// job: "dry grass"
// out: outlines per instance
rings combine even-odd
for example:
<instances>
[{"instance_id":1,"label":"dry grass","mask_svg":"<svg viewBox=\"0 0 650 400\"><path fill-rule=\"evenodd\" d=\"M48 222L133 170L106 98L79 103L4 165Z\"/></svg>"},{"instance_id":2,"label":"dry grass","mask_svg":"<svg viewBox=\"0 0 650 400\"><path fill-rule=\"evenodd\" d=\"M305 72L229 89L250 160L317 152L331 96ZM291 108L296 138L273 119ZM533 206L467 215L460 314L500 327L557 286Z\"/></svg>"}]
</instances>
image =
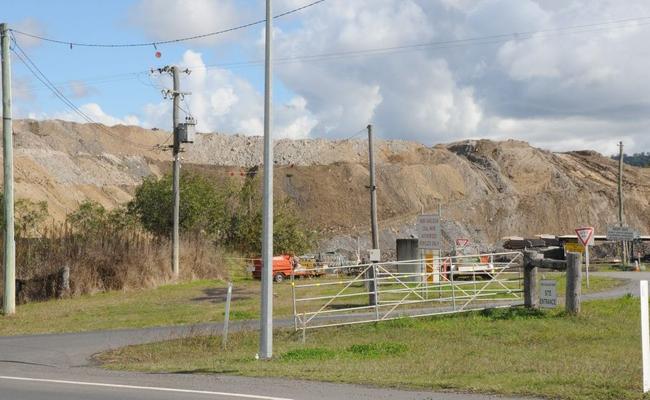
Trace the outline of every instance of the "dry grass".
<instances>
[{"instance_id":1,"label":"dry grass","mask_svg":"<svg viewBox=\"0 0 650 400\"><path fill-rule=\"evenodd\" d=\"M169 240L155 237L139 228L128 228L79 233L71 230L66 224L49 228L38 238L19 238L16 242L16 275L27 287L41 280L45 277L55 275L65 266L70 267L70 288L62 295L69 296L76 296L114 290L124 290L156 287L172 281L171 266L171 244ZM209 240L199 235L184 236L181 241L181 264L187 267L182 270L181 280L204 279L224 279L227 275L225 268L224 253ZM52 293L42 293L32 290L27 290L18 298L22 302L46 299Z\"/></svg>"}]
</instances>

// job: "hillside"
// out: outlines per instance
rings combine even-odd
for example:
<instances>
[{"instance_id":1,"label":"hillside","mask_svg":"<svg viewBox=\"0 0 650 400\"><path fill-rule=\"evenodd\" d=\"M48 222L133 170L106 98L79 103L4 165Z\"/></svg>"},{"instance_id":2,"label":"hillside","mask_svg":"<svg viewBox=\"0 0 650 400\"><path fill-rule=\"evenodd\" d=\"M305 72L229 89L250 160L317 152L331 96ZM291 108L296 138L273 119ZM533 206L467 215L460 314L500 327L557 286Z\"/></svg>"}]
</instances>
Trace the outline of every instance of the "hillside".
<instances>
[{"instance_id":1,"label":"hillside","mask_svg":"<svg viewBox=\"0 0 650 400\"><path fill-rule=\"evenodd\" d=\"M415 216L422 211L434 212L441 203L447 237L469 236L486 244L495 243L501 236L572 232L577 225L594 225L599 233L616 221L616 190L617 162L594 152L553 153L535 148L519 141L497 142L481 140L460 142L432 147L404 141L378 141L377 169L379 215L383 246L393 248L395 236L407 237L412 232ZM60 220L84 199L92 199L110 208L129 200L134 188L146 175L159 175L170 170L171 154L157 145L170 143L170 133L123 125L101 129L95 125L56 121L21 120L14 123L16 197L47 201L52 215ZM332 241L323 247L354 247L358 235L364 248L368 236L367 145L364 140L334 141L316 140L278 141L275 148L276 164L275 187L278 194L288 196L296 202L311 225ZM186 145L182 156L185 167L211 170L227 179L241 179L240 170L260 164L262 157L262 138L237 135L199 134L196 144ZM647 234L649 225L650 169L625 166L625 213L629 224Z\"/></svg>"}]
</instances>

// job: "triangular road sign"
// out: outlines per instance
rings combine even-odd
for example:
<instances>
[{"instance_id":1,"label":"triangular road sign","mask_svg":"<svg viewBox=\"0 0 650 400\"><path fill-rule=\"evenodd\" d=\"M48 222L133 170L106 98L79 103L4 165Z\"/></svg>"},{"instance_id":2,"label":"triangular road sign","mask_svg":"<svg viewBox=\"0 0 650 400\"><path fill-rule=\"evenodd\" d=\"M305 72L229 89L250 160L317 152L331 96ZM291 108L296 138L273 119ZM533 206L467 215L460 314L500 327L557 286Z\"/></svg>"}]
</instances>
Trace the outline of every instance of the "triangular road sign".
<instances>
[{"instance_id":1,"label":"triangular road sign","mask_svg":"<svg viewBox=\"0 0 650 400\"><path fill-rule=\"evenodd\" d=\"M455 241L457 247L463 248L467 246L469 243L469 239L463 238L457 238Z\"/></svg>"},{"instance_id":2,"label":"triangular road sign","mask_svg":"<svg viewBox=\"0 0 650 400\"><path fill-rule=\"evenodd\" d=\"M594 235L594 228L592 227L584 227L575 229L577 236L579 241L585 246L593 245Z\"/></svg>"}]
</instances>

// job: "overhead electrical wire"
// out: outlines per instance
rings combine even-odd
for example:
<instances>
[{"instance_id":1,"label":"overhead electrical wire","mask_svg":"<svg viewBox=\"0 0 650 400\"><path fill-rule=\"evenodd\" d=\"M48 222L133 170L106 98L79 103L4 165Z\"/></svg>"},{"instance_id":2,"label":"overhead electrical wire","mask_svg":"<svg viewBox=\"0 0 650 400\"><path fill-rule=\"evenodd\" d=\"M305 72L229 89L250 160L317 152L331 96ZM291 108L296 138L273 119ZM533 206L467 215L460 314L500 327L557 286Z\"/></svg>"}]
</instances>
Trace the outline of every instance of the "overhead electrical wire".
<instances>
[{"instance_id":1,"label":"overhead electrical wire","mask_svg":"<svg viewBox=\"0 0 650 400\"><path fill-rule=\"evenodd\" d=\"M143 145L116 134L108 129L103 124L99 123L89 116L79 108L60 90L54 85L51 81L33 61L17 42L14 37L13 44L11 49L14 54L29 71L45 86L65 105L84 120L89 123L94 124L111 136L114 137L138 147L145 149L153 149L148 146Z\"/></svg>"},{"instance_id":2,"label":"overhead electrical wire","mask_svg":"<svg viewBox=\"0 0 650 400\"><path fill-rule=\"evenodd\" d=\"M70 41L63 40L46 37L13 29L9 29L14 33L26 36L31 38L53 43L65 45L71 47L89 47L112 48L137 47L157 47L155 46L194 40L215 36L247 28L265 23L266 19L256 21L233 27L213 32L166 40L158 41L135 43L94 43ZM326 1L327 0L317 0L300 7L278 14L272 18L276 19L298 12Z\"/></svg>"},{"instance_id":3,"label":"overhead electrical wire","mask_svg":"<svg viewBox=\"0 0 650 400\"><path fill-rule=\"evenodd\" d=\"M630 28L628 24L632 22L641 22L633 26L646 26L650 24L650 17L639 17L618 20L533 31L507 33L487 36L412 44L406 45L374 48L326 53L274 58L273 63L279 65L300 62L317 62L356 57L388 54L433 49L444 49L475 45L485 45L506 42L512 40L528 40L538 37L549 37L557 35L589 33L606 30ZM148 71L140 71L136 72L123 73L84 80L79 80L60 83L59 86L75 85L79 82L101 84L134 79L139 79L141 75L148 74ZM207 70L219 68L232 68L255 66L260 66L264 64L264 59L222 63L195 66L189 66L190 69L203 69Z\"/></svg>"}]
</instances>

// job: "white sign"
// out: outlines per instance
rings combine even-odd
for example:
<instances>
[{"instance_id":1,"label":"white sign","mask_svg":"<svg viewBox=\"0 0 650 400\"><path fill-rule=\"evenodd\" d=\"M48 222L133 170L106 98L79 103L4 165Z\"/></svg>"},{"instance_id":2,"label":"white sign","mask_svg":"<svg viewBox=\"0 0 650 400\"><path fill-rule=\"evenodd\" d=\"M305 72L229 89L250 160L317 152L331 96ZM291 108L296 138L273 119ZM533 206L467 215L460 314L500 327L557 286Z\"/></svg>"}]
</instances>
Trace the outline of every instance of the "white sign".
<instances>
[{"instance_id":1,"label":"white sign","mask_svg":"<svg viewBox=\"0 0 650 400\"><path fill-rule=\"evenodd\" d=\"M633 229L629 227L623 226L614 226L608 227L607 234L607 240L618 241L631 241L635 239L635 233Z\"/></svg>"},{"instance_id":2,"label":"white sign","mask_svg":"<svg viewBox=\"0 0 650 400\"><path fill-rule=\"evenodd\" d=\"M553 308L557 307L557 282L554 280L540 280L540 307L545 308Z\"/></svg>"},{"instance_id":3,"label":"white sign","mask_svg":"<svg viewBox=\"0 0 650 400\"><path fill-rule=\"evenodd\" d=\"M369 252L369 261L372 262L380 262L381 258L380 253L380 249L370 249Z\"/></svg>"},{"instance_id":4,"label":"white sign","mask_svg":"<svg viewBox=\"0 0 650 400\"><path fill-rule=\"evenodd\" d=\"M578 239L584 246L589 246L594 244L594 228L592 227L581 227L583 228L579 228L575 229Z\"/></svg>"},{"instance_id":5,"label":"white sign","mask_svg":"<svg viewBox=\"0 0 650 400\"><path fill-rule=\"evenodd\" d=\"M589 270L589 246L594 244L594 227L582 227L575 230L579 241L584 245L585 251L586 280L586 285L588 289L590 287Z\"/></svg>"},{"instance_id":6,"label":"white sign","mask_svg":"<svg viewBox=\"0 0 650 400\"><path fill-rule=\"evenodd\" d=\"M469 239L463 238L457 238L455 241L457 247L462 248L466 247L469 243Z\"/></svg>"},{"instance_id":7,"label":"white sign","mask_svg":"<svg viewBox=\"0 0 650 400\"><path fill-rule=\"evenodd\" d=\"M416 228L418 236L418 247L421 249L441 249L441 236L440 217L436 214L431 214L429 215L420 215L417 217Z\"/></svg>"}]
</instances>

